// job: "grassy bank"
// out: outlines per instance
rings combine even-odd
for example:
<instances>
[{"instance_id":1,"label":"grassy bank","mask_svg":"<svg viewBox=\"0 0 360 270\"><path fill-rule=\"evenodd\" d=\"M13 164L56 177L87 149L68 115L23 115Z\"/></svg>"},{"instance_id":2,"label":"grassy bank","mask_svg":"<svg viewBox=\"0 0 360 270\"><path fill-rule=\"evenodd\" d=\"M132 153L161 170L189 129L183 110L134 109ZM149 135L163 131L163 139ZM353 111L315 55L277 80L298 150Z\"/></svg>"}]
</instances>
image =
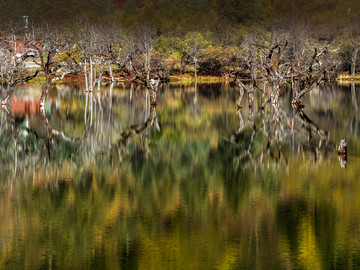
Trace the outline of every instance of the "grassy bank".
<instances>
[{"instance_id":1,"label":"grassy bank","mask_svg":"<svg viewBox=\"0 0 360 270\"><path fill-rule=\"evenodd\" d=\"M340 74L337 76L337 80L340 81L360 81L360 74L355 74L357 75L352 76L348 74Z\"/></svg>"},{"instance_id":2,"label":"grassy bank","mask_svg":"<svg viewBox=\"0 0 360 270\"><path fill-rule=\"evenodd\" d=\"M234 79L227 76L214 76L200 75L195 78L193 73L185 73L187 74L175 75L170 75L169 80L170 78L170 83L193 83L197 82L204 83L229 82L230 82ZM345 83L350 82L360 82L360 74L357 74L354 76L344 73L343 74L339 74L336 78L332 78L331 80ZM53 82L55 83L85 83L85 78L81 75L67 75L64 79ZM30 81L30 82L35 83L45 83L45 77L40 75ZM118 80L121 81L126 82L126 79L122 80ZM0 81L1 84L1 78Z\"/></svg>"},{"instance_id":3,"label":"grassy bank","mask_svg":"<svg viewBox=\"0 0 360 270\"><path fill-rule=\"evenodd\" d=\"M172 75L168 78L170 78L170 82L223 82L232 80L232 79L226 76L208 76L200 75L195 78L193 74L183 74L181 75Z\"/></svg>"},{"instance_id":4,"label":"grassy bank","mask_svg":"<svg viewBox=\"0 0 360 270\"><path fill-rule=\"evenodd\" d=\"M170 82L173 83L178 83L176 82L182 83L187 82L191 83L196 82L204 82L202 83L211 82L222 82L231 81L232 79L226 76L220 77L222 76L202 76L204 75L198 76L197 76L196 80L193 74L185 74L181 75L171 75L170 78ZM84 83L85 81L84 76L80 75L68 75L62 80L55 81L54 83ZM37 77L31 80L31 82L36 83L45 83L45 77L41 76L37 76ZM119 80L122 81L126 82L126 80Z\"/></svg>"}]
</instances>

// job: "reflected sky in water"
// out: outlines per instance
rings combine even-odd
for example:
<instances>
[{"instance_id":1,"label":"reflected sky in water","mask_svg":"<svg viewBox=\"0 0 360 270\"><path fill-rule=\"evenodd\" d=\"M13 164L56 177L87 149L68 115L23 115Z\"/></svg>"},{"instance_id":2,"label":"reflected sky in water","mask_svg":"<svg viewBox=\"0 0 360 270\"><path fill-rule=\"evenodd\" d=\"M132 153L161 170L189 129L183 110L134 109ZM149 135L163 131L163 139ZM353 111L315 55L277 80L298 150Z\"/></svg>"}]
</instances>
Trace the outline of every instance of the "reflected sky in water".
<instances>
[{"instance_id":1,"label":"reflected sky in water","mask_svg":"<svg viewBox=\"0 0 360 270\"><path fill-rule=\"evenodd\" d=\"M299 111L290 106L291 97L286 93L276 102L270 100L271 93L249 95L229 84L175 84L161 86L157 96L157 107L150 106L150 97L144 89L135 85L103 85L100 92L85 93L83 86L51 85L44 113L37 109L42 85L28 85L19 87L9 103L0 113L0 202L0 268L11 269L264 269L343 269L360 267L360 169L359 112L360 86L350 84L340 85L332 83L314 90L302 100L306 108ZM341 138L347 138L348 154L345 160L337 155L337 146Z\"/></svg>"}]
</instances>

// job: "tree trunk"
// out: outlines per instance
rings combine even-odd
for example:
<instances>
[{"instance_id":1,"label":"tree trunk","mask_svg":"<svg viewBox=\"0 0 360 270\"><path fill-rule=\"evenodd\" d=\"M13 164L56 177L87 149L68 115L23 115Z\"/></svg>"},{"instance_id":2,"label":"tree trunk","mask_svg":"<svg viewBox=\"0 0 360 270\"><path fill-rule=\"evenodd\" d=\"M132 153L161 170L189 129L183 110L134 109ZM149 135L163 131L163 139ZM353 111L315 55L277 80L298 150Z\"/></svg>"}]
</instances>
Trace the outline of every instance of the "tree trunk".
<instances>
[{"instance_id":1,"label":"tree trunk","mask_svg":"<svg viewBox=\"0 0 360 270\"><path fill-rule=\"evenodd\" d=\"M359 47L355 47L352 55L351 71L351 76L355 76L356 72L356 64L357 56L359 51Z\"/></svg>"},{"instance_id":2,"label":"tree trunk","mask_svg":"<svg viewBox=\"0 0 360 270\"><path fill-rule=\"evenodd\" d=\"M46 101L49 89L50 83L47 82L43 85L42 92L40 99L40 111L43 112L45 111L45 101Z\"/></svg>"},{"instance_id":3,"label":"tree trunk","mask_svg":"<svg viewBox=\"0 0 360 270\"><path fill-rule=\"evenodd\" d=\"M112 65L111 61L109 65L110 73L111 81L114 82L114 78L113 73Z\"/></svg>"},{"instance_id":4,"label":"tree trunk","mask_svg":"<svg viewBox=\"0 0 360 270\"><path fill-rule=\"evenodd\" d=\"M91 89L89 89L91 93L93 90L93 66L92 57L90 57L90 62L89 73L90 71L89 78L89 88Z\"/></svg>"},{"instance_id":5,"label":"tree trunk","mask_svg":"<svg viewBox=\"0 0 360 270\"><path fill-rule=\"evenodd\" d=\"M13 39L14 37L14 44L15 56L16 58L17 52L17 44L16 37L14 34Z\"/></svg>"},{"instance_id":6,"label":"tree trunk","mask_svg":"<svg viewBox=\"0 0 360 270\"><path fill-rule=\"evenodd\" d=\"M145 66L146 78L148 82L150 78L150 65L151 57L150 52L146 52L145 55L145 61L144 68Z\"/></svg>"},{"instance_id":7,"label":"tree trunk","mask_svg":"<svg viewBox=\"0 0 360 270\"><path fill-rule=\"evenodd\" d=\"M358 124L357 124L359 119L358 114L359 116L358 109L357 97L356 94L355 83L352 83L351 86L351 90L352 98L354 105L354 128L355 134L359 133L358 132Z\"/></svg>"},{"instance_id":8,"label":"tree trunk","mask_svg":"<svg viewBox=\"0 0 360 270\"><path fill-rule=\"evenodd\" d=\"M145 54L145 58L144 69L146 73L148 72L147 67L148 56L146 52Z\"/></svg>"},{"instance_id":9,"label":"tree trunk","mask_svg":"<svg viewBox=\"0 0 360 270\"><path fill-rule=\"evenodd\" d=\"M86 92L90 91L89 90L88 81L88 74L86 66L87 65L86 58L84 61L84 72L85 80Z\"/></svg>"},{"instance_id":10,"label":"tree trunk","mask_svg":"<svg viewBox=\"0 0 360 270\"><path fill-rule=\"evenodd\" d=\"M149 81L150 77L150 71L151 69L150 67L151 55L149 51L147 54L147 81Z\"/></svg>"},{"instance_id":11,"label":"tree trunk","mask_svg":"<svg viewBox=\"0 0 360 270\"><path fill-rule=\"evenodd\" d=\"M185 73L186 65L187 65L185 60L183 59L181 59L180 62L180 71L182 75Z\"/></svg>"},{"instance_id":12,"label":"tree trunk","mask_svg":"<svg viewBox=\"0 0 360 270\"><path fill-rule=\"evenodd\" d=\"M195 79L197 79L197 60L194 56L194 71Z\"/></svg>"},{"instance_id":13,"label":"tree trunk","mask_svg":"<svg viewBox=\"0 0 360 270\"><path fill-rule=\"evenodd\" d=\"M98 82L97 88L97 92L100 92L100 87L101 81L99 78L98 80L97 84Z\"/></svg>"},{"instance_id":14,"label":"tree trunk","mask_svg":"<svg viewBox=\"0 0 360 270\"><path fill-rule=\"evenodd\" d=\"M88 101L88 91L86 91L86 98L85 103L84 118L84 126L86 130L87 124L87 117Z\"/></svg>"}]
</instances>

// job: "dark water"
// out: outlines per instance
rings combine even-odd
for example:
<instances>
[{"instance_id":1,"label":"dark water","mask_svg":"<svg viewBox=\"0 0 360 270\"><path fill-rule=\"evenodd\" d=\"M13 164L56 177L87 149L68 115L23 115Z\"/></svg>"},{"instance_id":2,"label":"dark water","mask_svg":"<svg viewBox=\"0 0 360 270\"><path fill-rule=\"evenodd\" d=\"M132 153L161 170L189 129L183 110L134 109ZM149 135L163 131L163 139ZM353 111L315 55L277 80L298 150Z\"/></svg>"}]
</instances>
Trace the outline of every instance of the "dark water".
<instances>
[{"instance_id":1,"label":"dark water","mask_svg":"<svg viewBox=\"0 0 360 270\"><path fill-rule=\"evenodd\" d=\"M82 87L58 85L52 86L45 109L46 114L40 114L37 103L41 92L41 85L19 87L8 108L0 112L0 269L338 269L360 269L360 149L358 105L360 101L359 86L329 84L313 91L303 101L305 108L298 112L290 107L290 96L284 94L277 103L265 102L265 109L260 111L261 95L254 95L251 109L246 93L237 112L236 105L239 95L239 88L217 84L208 85L198 84L195 91L194 85L175 85L163 87L158 94L156 108L151 108L144 89L127 86L103 87L100 93L85 94ZM342 138L347 138L348 146L347 161L337 155L337 145Z\"/></svg>"}]
</instances>

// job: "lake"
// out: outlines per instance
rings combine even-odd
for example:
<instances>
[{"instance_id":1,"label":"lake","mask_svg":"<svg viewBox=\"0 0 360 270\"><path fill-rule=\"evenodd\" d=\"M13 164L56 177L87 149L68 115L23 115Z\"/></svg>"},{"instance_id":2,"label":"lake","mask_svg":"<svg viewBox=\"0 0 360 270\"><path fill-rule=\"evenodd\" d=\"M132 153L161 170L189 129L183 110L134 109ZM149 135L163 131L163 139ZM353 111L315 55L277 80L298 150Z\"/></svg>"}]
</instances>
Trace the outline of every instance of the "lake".
<instances>
[{"instance_id":1,"label":"lake","mask_svg":"<svg viewBox=\"0 0 360 270\"><path fill-rule=\"evenodd\" d=\"M8 107L0 111L0 269L339 269L360 269L360 148L359 121L360 85L330 83L315 89L303 98L304 109L298 111L292 108L290 95L285 92L277 102L271 102L269 94L249 96L245 93L241 101L239 88L230 84L179 84L163 85L157 95L157 107L150 106L146 90L136 85L102 85L100 93L85 93L83 86L58 84L51 86L44 113L38 109L42 85L33 84L17 87ZM342 138L347 138L348 153L346 158L338 156L337 147Z\"/></svg>"}]
</instances>

